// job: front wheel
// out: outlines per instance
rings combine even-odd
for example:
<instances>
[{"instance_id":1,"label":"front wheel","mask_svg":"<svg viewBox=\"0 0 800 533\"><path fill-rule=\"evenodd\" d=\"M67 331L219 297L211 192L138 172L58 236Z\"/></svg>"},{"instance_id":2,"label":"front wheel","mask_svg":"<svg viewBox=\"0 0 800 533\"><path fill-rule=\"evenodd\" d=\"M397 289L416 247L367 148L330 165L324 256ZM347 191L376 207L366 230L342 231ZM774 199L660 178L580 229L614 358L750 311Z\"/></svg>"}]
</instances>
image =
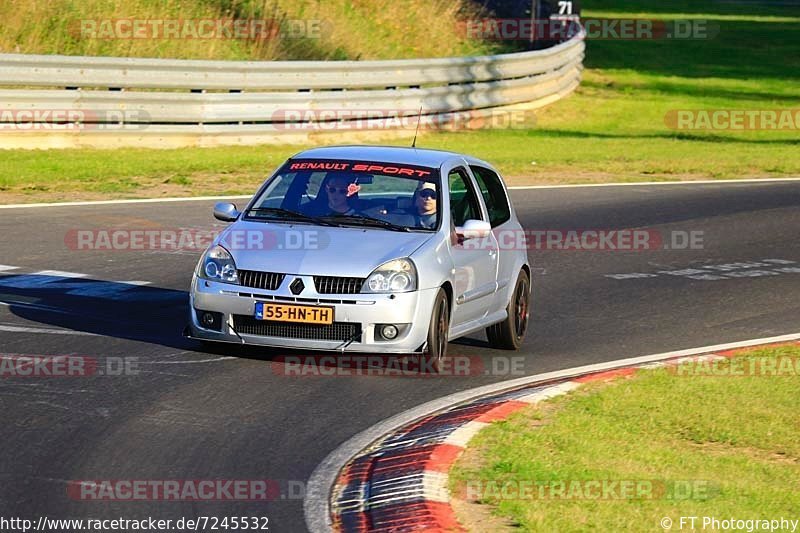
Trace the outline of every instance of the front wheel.
<instances>
[{"instance_id":1,"label":"front wheel","mask_svg":"<svg viewBox=\"0 0 800 533\"><path fill-rule=\"evenodd\" d=\"M525 270L521 270L507 308L507 317L504 321L485 328L490 347L511 350L517 350L521 348L528 327L529 315L530 282L529 277Z\"/></svg>"},{"instance_id":2,"label":"front wheel","mask_svg":"<svg viewBox=\"0 0 800 533\"><path fill-rule=\"evenodd\" d=\"M443 289L439 289L433 306L427 339L427 348L423 356L433 370L437 373L441 373L444 369L448 342L450 313L449 312L449 306L446 294Z\"/></svg>"}]
</instances>

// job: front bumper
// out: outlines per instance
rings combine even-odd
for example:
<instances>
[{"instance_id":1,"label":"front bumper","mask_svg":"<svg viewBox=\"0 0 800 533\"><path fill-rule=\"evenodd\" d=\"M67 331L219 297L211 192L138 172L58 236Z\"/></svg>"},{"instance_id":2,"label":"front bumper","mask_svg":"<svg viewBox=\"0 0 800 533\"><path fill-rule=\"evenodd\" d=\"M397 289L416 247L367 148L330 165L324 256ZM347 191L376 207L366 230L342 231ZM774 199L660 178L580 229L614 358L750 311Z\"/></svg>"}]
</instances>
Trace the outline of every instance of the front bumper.
<instances>
[{"instance_id":1,"label":"front bumper","mask_svg":"<svg viewBox=\"0 0 800 533\"><path fill-rule=\"evenodd\" d=\"M346 295L318 294L312 289L296 296L282 287L275 291L271 291L199 279L195 275L190 292L190 315L189 336L197 339L222 342L300 349L365 353L415 353L426 341L432 309L438 289L429 289L391 295L387 294L350 294ZM347 323L360 330L360 336L348 342L344 339L326 340L255 334L247 334L237 330L235 324L245 321L252 323L255 312L255 303L264 302L304 305L320 305L334 308L334 322ZM221 332L205 328L199 323L197 311L209 311L222 313ZM385 340L376 334L376 324L405 325L396 339ZM306 283L306 287L313 287L313 283Z\"/></svg>"}]
</instances>

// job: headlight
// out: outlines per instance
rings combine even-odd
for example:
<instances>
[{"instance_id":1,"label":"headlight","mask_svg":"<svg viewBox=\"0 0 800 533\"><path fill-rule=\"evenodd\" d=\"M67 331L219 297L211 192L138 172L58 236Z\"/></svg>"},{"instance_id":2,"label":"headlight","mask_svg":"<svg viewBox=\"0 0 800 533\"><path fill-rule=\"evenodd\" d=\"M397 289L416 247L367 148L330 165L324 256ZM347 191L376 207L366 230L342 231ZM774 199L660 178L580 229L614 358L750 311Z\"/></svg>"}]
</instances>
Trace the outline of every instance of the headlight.
<instances>
[{"instance_id":1,"label":"headlight","mask_svg":"<svg viewBox=\"0 0 800 533\"><path fill-rule=\"evenodd\" d=\"M367 293L383 293L406 292L417 290L417 273L414 264L408 259L403 258L390 261L380 266L370 274L362 288L362 292Z\"/></svg>"},{"instance_id":2,"label":"headlight","mask_svg":"<svg viewBox=\"0 0 800 533\"><path fill-rule=\"evenodd\" d=\"M231 255L227 250L217 244L207 252L201 261L200 268L199 277L205 279L230 283L239 283L236 266Z\"/></svg>"}]
</instances>

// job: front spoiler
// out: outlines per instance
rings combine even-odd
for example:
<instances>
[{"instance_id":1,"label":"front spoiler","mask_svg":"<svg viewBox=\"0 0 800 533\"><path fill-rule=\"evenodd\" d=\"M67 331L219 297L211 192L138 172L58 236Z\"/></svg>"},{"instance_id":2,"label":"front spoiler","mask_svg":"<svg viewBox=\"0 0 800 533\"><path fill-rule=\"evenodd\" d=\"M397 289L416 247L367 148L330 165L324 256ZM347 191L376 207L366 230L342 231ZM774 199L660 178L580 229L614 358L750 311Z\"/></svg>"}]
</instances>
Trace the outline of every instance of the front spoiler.
<instances>
[{"instance_id":1,"label":"front spoiler","mask_svg":"<svg viewBox=\"0 0 800 533\"><path fill-rule=\"evenodd\" d=\"M238 341L232 340L228 337L210 335L201 330L195 331L192 324L187 324L183 331L182 336L187 339L205 342L243 346L258 346L276 348L283 348L301 351L317 351L329 353L368 353L394 355L423 355L427 348L427 341L413 351L401 350L391 347L373 344L370 345L343 343L341 347L318 347L300 346L289 343L281 343L282 338L240 335Z\"/></svg>"}]
</instances>

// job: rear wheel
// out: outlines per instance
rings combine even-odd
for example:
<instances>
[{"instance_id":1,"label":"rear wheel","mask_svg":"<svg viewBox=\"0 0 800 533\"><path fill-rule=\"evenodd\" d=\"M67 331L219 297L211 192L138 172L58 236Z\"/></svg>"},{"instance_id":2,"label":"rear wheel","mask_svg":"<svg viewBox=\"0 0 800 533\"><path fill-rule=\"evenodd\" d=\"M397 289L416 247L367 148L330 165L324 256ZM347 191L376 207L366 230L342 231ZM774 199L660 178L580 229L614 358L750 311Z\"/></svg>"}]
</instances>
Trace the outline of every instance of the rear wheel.
<instances>
[{"instance_id":1,"label":"rear wheel","mask_svg":"<svg viewBox=\"0 0 800 533\"><path fill-rule=\"evenodd\" d=\"M530 280L525 270L521 270L518 277L512 296L507 308L508 316L504 321L486 328L486 332L490 345L494 348L513 350L518 350L522 345L527 330L529 319Z\"/></svg>"},{"instance_id":2,"label":"rear wheel","mask_svg":"<svg viewBox=\"0 0 800 533\"><path fill-rule=\"evenodd\" d=\"M432 368L436 373L440 373L444 370L448 341L450 316L447 295L443 289L439 289L433 307L429 328L427 340L427 347L423 357L427 363L423 368Z\"/></svg>"}]
</instances>

